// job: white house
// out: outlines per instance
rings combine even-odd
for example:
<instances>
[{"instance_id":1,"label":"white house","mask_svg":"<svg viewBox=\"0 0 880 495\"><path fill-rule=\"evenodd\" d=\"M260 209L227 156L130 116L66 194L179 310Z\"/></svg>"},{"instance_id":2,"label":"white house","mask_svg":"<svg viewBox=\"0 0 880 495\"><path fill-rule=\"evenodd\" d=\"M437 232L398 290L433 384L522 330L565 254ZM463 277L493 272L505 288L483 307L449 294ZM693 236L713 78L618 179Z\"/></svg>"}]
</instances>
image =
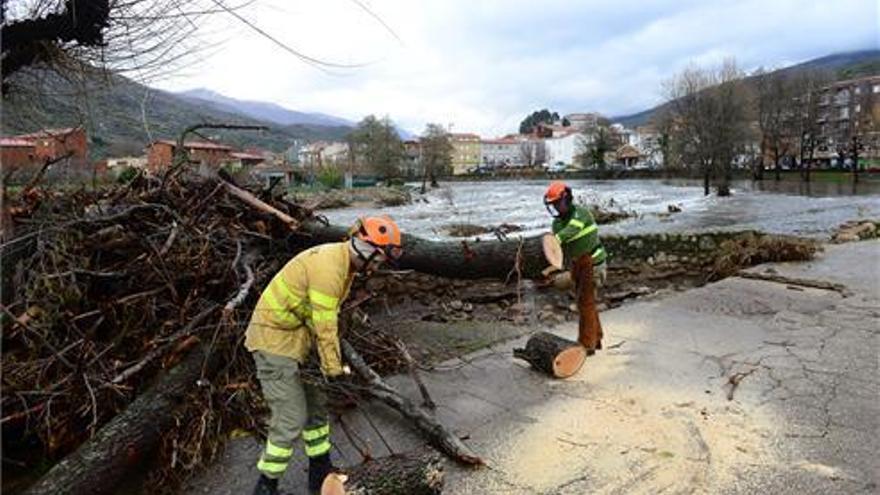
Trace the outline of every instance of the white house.
<instances>
[{"instance_id":1,"label":"white house","mask_svg":"<svg viewBox=\"0 0 880 495\"><path fill-rule=\"evenodd\" d=\"M582 151L581 149L586 138L574 128L566 132L554 133L554 137L544 139L547 157L546 164L554 164L561 163L567 166L571 166L575 164L575 157Z\"/></svg>"},{"instance_id":2,"label":"white house","mask_svg":"<svg viewBox=\"0 0 880 495\"><path fill-rule=\"evenodd\" d=\"M492 168L504 166L511 166L516 167L523 164L523 154L521 150L521 141L513 138L506 137L504 138L490 139L482 140L480 149L481 153L481 157L480 162L481 166Z\"/></svg>"},{"instance_id":3,"label":"white house","mask_svg":"<svg viewBox=\"0 0 880 495\"><path fill-rule=\"evenodd\" d=\"M343 142L332 142L318 141L302 147L299 152L299 163L303 166L314 166L343 164L348 161L348 145Z\"/></svg>"}]
</instances>

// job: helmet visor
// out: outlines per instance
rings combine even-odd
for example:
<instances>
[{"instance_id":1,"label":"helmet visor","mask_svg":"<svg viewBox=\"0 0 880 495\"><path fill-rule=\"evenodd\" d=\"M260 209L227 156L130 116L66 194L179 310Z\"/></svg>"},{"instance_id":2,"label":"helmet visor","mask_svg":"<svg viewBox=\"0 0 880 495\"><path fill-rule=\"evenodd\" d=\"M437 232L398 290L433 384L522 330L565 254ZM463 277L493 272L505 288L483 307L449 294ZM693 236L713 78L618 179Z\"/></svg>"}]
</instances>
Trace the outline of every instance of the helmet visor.
<instances>
[{"instance_id":1,"label":"helmet visor","mask_svg":"<svg viewBox=\"0 0 880 495\"><path fill-rule=\"evenodd\" d=\"M564 213L560 209L561 204L565 201L563 197L555 201L549 201L545 200L545 206L551 216L556 217L560 217Z\"/></svg>"}]
</instances>

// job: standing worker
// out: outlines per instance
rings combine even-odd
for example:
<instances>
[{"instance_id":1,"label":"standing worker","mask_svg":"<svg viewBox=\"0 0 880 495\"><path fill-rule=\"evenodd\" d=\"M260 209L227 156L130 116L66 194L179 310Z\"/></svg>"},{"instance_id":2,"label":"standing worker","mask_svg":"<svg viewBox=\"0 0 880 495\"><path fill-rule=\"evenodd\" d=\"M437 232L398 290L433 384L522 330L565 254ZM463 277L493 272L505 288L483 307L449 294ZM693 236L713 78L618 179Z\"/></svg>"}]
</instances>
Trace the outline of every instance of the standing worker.
<instances>
[{"instance_id":1,"label":"standing worker","mask_svg":"<svg viewBox=\"0 0 880 495\"><path fill-rule=\"evenodd\" d=\"M261 473L253 495L274 495L278 493L278 483L293 456L295 440L301 435L309 462L308 481L310 492L317 492L326 476L334 470L330 457L331 444L325 394L318 384L303 378L302 369L308 359L313 340L316 344L322 375L331 380L348 373L348 367L342 364L337 322L340 306L347 296L355 273L368 275L386 261L396 261L402 254L400 230L393 220L385 216L361 218L352 229L351 240L320 245L301 252L286 264L274 277L259 298L246 332L245 346L252 353L256 366L257 376L270 411L267 442L256 467Z\"/></svg>"},{"instance_id":2,"label":"standing worker","mask_svg":"<svg viewBox=\"0 0 880 495\"><path fill-rule=\"evenodd\" d=\"M598 227L589 209L574 204L571 188L561 181L553 181L544 194L544 204L553 217L552 230L563 249L565 263L571 266L577 294L577 305L579 313L579 341L587 350L589 355L602 348L601 342L603 334L595 301L595 290L606 282L606 253L599 239Z\"/></svg>"}]
</instances>

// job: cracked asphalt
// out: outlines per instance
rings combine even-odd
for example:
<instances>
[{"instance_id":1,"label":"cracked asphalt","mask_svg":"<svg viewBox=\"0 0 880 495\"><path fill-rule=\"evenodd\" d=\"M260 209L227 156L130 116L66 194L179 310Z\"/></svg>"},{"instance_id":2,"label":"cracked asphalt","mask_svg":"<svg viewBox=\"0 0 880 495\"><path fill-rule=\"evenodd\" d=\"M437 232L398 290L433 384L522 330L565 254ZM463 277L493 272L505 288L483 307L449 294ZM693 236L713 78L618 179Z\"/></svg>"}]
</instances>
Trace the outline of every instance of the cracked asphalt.
<instances>
[{"instance_id":1,"label":"cracked asphalt","mask_svg":"<svg viewBox=\"0 0 880 495\"><path fill-rule=\"evenodd\" d=\"M525 338L496 345L466 357L448 362L423 377L438 404L437 417L461 436L489 465L475 471L448 464L445 494L714 493L877 493L880 480L880 381L880 240L830 246L813 262L760 265L749 271L844 285L848 293L785 283L734 277L659 300L638 302L602 313L606 349L589 359L579 374L568 380L548 379L512 357L511 349L523 345ZM418 449L423 441L392 411L378 404L342 417L356 442L376 456ZM251 437L232 440L221 461L187 486L185 493L248 494L257 475L254 465L261 446ZM333 428L337 464L356 464L362 459L337 420ZM304 493L304 464L301 460L289 470L282 485L295 493ZM414 400L419 395L408 377L394 377L389 381ZM575 324L566 324L550 330L571 339L577 334Z\"/></svg>"}]
</instances>

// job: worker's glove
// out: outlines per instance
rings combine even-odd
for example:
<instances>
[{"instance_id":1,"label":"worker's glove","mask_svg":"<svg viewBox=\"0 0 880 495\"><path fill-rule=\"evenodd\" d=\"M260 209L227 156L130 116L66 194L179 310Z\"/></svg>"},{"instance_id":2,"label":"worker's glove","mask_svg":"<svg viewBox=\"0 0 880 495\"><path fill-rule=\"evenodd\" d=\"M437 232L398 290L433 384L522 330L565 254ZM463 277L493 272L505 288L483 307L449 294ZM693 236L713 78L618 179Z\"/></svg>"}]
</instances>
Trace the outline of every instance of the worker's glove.
<instances>
[{"instance_id":1,"label":"worker's glove","mask_svg":"<svg viewBox=\"0 0 880 495\"><path fill-rule=\"evenodd\" d=\"M343 365L341 374L330 376L326 376L326 379L329 384L341 384L346 383L350 380L351 372L349 365Z\"/></svg>"}]
</instances>

